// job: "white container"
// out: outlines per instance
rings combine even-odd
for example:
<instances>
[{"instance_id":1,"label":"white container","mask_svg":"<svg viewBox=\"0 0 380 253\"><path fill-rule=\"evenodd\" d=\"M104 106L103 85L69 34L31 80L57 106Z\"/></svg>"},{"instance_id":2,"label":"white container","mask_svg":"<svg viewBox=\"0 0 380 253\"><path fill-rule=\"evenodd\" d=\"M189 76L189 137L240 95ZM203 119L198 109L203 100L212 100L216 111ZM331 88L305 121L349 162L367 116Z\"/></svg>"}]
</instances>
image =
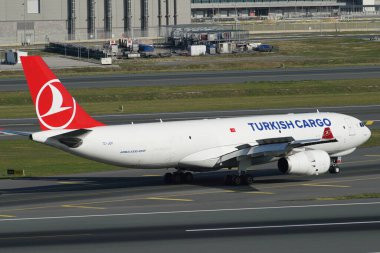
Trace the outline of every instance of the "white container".
<instances>
[{"instance_id":1,"label":"white container","mask_svg":"<svg viewBox=\"0 0 380 253\"><path fill-rule=\"evenodd\" d=\"M112 58L108 57L109 58L101 58L101 64L104 65L112 65Z\"/></svg>"},{"instance_id":2,"label":"white container","mask_svg":"<svg viewBox=\"0 0 380 253\"><path fill-rule=\"evenodd\" d=\"M263 43L258 42L254 42L252 43L248 43L248 49L253 49L253 50L262 44Z\"/></svg>"},{"instance_id":3,"label":"white container","mask_svg":"<svg viewBox=\"0 0 380 253\"><path fill-rule=\"evenodd\" d=\"M28 56L28 52L21 51L17 51L17 63L20 64L21 64L21 60L20 57L23 56Z\"/></svg>"},{"instance_id":4,"label":"white container","mask_svg":"<svg viewBox=\"0 0 380 253\"><path fill-rule=\"evenodd\" d=\"M206 53L206 46L204 45L191 45L190 47L189 45L189 50L190 56L196 56L205 55Z\"/></svg>"},{"instance_id":5,"label":"white container","mask_svg":"<svg viewBox=\"0 0 380 253\"><path fill-rule=\"evenodd\" d=\"M225 54L232 53L232 44L230 43L224 42L226 43L221 43L217 44L217 52L220 54Z\"/></svg>"},{"instance_id":6,"label":"white container","mask_svg":"<svg viewBox=\"0 0 380 253\"><path fill-rule=\"evenodd\" d=\"M140 54L138 53L129 53L128 55L127 53L127 58L140 58Z\"/></svg>"}]
</instances>

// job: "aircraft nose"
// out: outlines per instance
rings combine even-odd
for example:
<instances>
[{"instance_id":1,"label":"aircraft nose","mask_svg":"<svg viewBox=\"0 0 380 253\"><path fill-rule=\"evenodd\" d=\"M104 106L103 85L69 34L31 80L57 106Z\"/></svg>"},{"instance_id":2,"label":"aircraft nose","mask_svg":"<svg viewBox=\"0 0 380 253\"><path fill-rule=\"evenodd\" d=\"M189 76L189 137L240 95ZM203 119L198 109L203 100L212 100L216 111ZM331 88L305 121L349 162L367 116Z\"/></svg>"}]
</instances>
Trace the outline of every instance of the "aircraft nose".
<instances>
[{"instance_id":1,"label":"aircraft nose","mask_svg":"<svg viewBox=\"0 0 380 253\"><path fill-rule=\"evenodd\" d=\"M369 128L368 127L364 127L364 133L365 141L367 141L371 136L371 132Z\"/></svg>"}]
</instances>

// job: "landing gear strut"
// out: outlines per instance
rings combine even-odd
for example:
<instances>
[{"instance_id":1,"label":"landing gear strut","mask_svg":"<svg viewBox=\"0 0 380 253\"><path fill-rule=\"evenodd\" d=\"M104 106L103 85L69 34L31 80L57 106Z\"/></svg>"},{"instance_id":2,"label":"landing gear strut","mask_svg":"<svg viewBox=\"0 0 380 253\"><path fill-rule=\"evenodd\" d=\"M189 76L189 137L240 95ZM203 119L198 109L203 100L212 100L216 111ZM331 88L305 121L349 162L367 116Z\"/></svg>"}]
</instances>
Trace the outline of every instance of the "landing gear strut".
<instances>
[{"instance_id":1,"label":"landing gear strut","mask_svg":"<svg viewBox=\"0 0 380 253\"><path fill-rule=\"evenodd\" d=\"M338 165L341 163L341 157L333 157L331 160L331 165L329 169L329 173L334 174L338 174L340 171L340 169Z\"/></svg>"},{"instance_id":2,"label":"landing gear strut","mask_svg":"<svg viewBox=\"0 0 380 253\"><path fill-rule=\"evenodd\" d=\"M193 180L193 174L190 172L176 172L172 173L166 173L164 176L164 182L167 184L174 184L191 183Z\"/></svg>"}]
</instances>

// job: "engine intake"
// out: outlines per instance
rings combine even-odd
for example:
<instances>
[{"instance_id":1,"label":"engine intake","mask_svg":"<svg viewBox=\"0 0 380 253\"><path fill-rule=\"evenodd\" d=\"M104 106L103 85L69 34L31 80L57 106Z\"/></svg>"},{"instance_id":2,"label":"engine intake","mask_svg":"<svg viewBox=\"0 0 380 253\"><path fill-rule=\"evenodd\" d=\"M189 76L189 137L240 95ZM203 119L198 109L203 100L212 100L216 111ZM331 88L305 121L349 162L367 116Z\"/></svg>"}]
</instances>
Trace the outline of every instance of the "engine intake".
<instances>
[{"instance_id":1,"label":"engine intake","mask_svg":"<svg viewBox=\"0 0 380 253\"><path fill-rule=\"evenodd\" d=\"M315 175L326 173L329 170L331 161L330 157L327 152L320 150L308 150L310 151L305 151L297 153L293 155L279 159L278 164L278 168L282 173L287 174Z\"/></svg>"}]
</instances>

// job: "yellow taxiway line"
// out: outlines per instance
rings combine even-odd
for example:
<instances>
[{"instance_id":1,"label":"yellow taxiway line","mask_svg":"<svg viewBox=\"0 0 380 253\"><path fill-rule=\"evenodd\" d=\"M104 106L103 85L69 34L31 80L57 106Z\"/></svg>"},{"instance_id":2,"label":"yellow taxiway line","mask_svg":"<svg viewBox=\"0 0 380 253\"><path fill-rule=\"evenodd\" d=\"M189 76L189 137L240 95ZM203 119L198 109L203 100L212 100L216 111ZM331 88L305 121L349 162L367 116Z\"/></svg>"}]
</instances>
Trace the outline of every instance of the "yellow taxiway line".
<instances>
[{"instance_id":1,"label":"yellow taxiway line","mask_svg":"<svg viewBox=\"0 0 380 253\"><path fill-rule=\"evenodd\" d=\"M70 185L79 184L83 184L83 182L77 181L59 181L56 183L61 184L66 184Z\"/></svg>"},{"instance_id":2,"label":"yellow taxiway line","mask_svg":"<svg viewBox=\"0 0 380 253\"><path fill-rule=\"evenodd\" d=\"M72 205L66 204L68 205L61 205L61 207L68 208L75 208L90 209L94 209L103 210L107 208L102 207L94 207L90 206L78 205Z\"/></svg>"},{"instance_id":3,"label":"yellow taxiway line","mask_svg":"<svg viewBox=\"0 0 380 253\"><path fill-rule=\"evenodd\" d=\"M175 198L159 197L149 197L145 199L150 200L159 200L174 201L189 202L194 201L191 199Z\"/></svg>"},{"instance_id":4,"label":"yellow taxiway line","mask_svg":"<svg viewBox=\"0 0 380 253\"><path fill-rule=\"evenodd\" d=\"M91 236L94 234L69 234L65 235L55 235L37 236L33 236L15 237L0 237L0 240L10 240L27 239L31 239L46 238L50 238L67 237L85 236Z\"/></svg>"},{"instance_id":5,"label":"yellow taxiway line","mask_svg":"<svg viewBox=\"0 0 380 253\"><path fill-rule=\"evenodd\" d=\"M267 195L271 195L276 194L272 192L268 192L256 191L251 191L249 192L245 192L243 193L252 194L258 194Z\"/></svg>"},{"instance_id":6,"label":"yellow taxiway line","mask_svg":"<svg viewBox=\"0 0 380 253\"><path fill-rule=\"evenodd\" d=\"M17 216L11 215L1 215L0 213L0 218L14 218Z\"/></svg>"},{"instance_id":7,"label":"yellow taxiway line","mask_svg":"<svg viewBox=\"0 0 380 253\"><path fill-rule=\"evenodd\" d=\"M352 186L340 185L336 185L322 184L314 183L316 184L310 183L312 184L302 184L302 186L320 187L328 187L343 188L348 188Z\"/></svg>"}]
</instances>

